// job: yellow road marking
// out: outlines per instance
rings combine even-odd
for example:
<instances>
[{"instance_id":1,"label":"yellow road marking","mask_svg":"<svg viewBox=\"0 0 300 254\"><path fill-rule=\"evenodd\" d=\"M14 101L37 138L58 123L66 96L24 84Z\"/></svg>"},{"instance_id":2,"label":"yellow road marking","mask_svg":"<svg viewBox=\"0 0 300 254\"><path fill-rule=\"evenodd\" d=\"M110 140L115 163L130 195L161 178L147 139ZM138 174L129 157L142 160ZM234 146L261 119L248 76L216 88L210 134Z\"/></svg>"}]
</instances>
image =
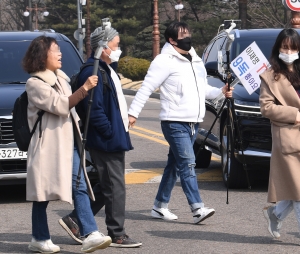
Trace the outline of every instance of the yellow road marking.
<instances>
[{"instance_id":1,"label":"yellow road marking","mask_svg":"<svg viewBox=\"0 0 300 254\"><path fill-rule=\"evenodd\" d=\"M148 182L148 181L157 176L161 176L163 173L163 169L151 169L147 170L138 170L134 172L129 173L125 175L125 183L128 184L140 184ZM197 175L197 180L200 181L222 181L222 170L220 169L214 169L207 172L203 173Z\"/></svg>"},{"instance_id":2,"label":"yellow road marking","mask_svg":"<svg viewBox=\"0 0 300 254\"><path fill-rule=\"evenodd\" d=\"M151 131L151 130L136 126L135 125L134 129L140 130L148 133L156 135L161 137L165 137L164 136L162 133L154 132L156 131Z\"/></svg>"},{"instance_id":3,"label":"yellow road marking","mask_svg":"<svg viewBox=\"0 0 300 254\"><path fill-rule=\"evenodd\" d=\"M147 135L131 130L129 130L130 133L138 136L143 137L150 140L154 141L161 144L169 146L169 144L165 141L161 140L157 138L151 137Z\"/></svg>"},{"instance_id":4,"label":"yellow road marking","mask_svg":"<svg viewBox=\"0 0 300 254\"><path fill-rule=\"evenodd\" d=\"M197 178L198 181L220 181L224 180L222 178L222 170L220 169L214 169L209 171L198 175Z\"/></svg>"},{"instance_id":5,"label":"yellow road marking","mask_svg":"<svg viewBox=\"0 0 300 254\"><path fill-rule=\"evenodd\" d=\"M152 137L148 135L138 132L135 131L131 129L128 131L132 134L148 139L164 145L169 146L168 142L164 140L162 140L158 138ZM134 129L142 131L148 133L153 134L160 137L164 137L162 133L160 133L146 129L141 127L135 126ZM212 155L211 160L218 161L221 159L216 158L213 156Z\"/></svg>"},{"instance_id":6,"label":"yellow road marking","mask_svg":"<svg viewBox=\"0 0 300 254\"><path fill-rule=\"evenodd\" d=\"M215 157L212 155L211 160L218 161L220 161L220 159Z\"/></svg>"},{"instance_id":7,"label":"yellow road marking","mask_svg":"<svg viewBox=\"0 0 300 254\"><path fill-rule=\"evenodd\" d=\"M125 175L125 183L128 184L133 184L144 183L157 176L162 175L163 171L163 169L152 169L150 170L139 170Z\"/></svg>"}]
</instances>

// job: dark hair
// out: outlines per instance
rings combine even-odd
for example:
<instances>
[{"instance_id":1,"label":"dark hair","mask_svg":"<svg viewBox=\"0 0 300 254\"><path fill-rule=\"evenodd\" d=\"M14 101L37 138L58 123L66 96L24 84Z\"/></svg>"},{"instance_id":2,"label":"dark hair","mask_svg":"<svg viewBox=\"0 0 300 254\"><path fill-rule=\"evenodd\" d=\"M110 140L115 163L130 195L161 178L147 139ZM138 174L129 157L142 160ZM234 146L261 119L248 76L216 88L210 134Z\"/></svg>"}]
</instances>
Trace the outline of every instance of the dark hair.
<instances>
[{"instance_id":1,"label":"dark hair","mask_svg":"<svg viewBox=\"0 0 300 254\"><path fill-rule=\"evenodd\" d=\"M39 36L33 40L29 46L25 55L22 62L23 68L27 73L32 73L40 71L45 71L46 69L46 65L48 54L48 52L53 42L54 43L58 45L58 44L55 38L51 37L43 36Z\"/></svg>"},{"instance_id":2,"label":"dark hair","mask_svg":"<svg viewBox=\"0 0 300 254\"><path fill-rule=\"evenodd\" d=\"M190 29L188 25L184 22L174 21L169 25L165 31L164 35L166 42L169 42L170 37L171 38L175 41L177 41L178 37L178 32L180 29L181 28L190 32Z\"/></svg>"},{"instance_id":3,"label":"dark hair","mask_svg":"<svg viewBox=\"0 0 300 254\"><path fill-rule=\"evenodd\" d=\"M274 72L274 78L275 80L279 80L280 76L280 74L284 75L295 88L300 88L300 77L299 73L300 69L300 59L295 60L293 63L294 71L292 72L289 71L286 64L279 58L279 50L281 47L283 42L285 42L289 44L292 50L293 49L299 51L300 49L300 37L297 31L293 29L289 28L290 29L283 29L279 34L272 49L272 51L270 59L270 63Z\"/></svg>"}]
</instances>

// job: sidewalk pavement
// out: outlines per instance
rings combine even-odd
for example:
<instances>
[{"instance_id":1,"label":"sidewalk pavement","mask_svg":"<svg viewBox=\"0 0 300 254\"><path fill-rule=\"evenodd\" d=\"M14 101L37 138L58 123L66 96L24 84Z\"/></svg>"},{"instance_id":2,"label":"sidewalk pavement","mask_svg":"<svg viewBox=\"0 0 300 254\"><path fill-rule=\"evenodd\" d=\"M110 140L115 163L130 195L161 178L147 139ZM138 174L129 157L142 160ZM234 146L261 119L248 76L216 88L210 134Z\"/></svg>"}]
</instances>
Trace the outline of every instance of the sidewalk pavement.
<instances>
[{"instance_id":1,"label":"sidewalk pavement","mask_svg":"<svg viewBox=\"0 0 300 254\"><path fill-rule=\"evenodd\" d=\"M124 95L132 95L134 96L137 92L139 88L140 88L143 81L144 80L138 81L132 81L131 79L125 78L122 74L118 73L121 79L121 83ZM156 89L150 96L150 98L154 98L158 99L160 98L159 89Z\"/></svg>"}]
</instances>

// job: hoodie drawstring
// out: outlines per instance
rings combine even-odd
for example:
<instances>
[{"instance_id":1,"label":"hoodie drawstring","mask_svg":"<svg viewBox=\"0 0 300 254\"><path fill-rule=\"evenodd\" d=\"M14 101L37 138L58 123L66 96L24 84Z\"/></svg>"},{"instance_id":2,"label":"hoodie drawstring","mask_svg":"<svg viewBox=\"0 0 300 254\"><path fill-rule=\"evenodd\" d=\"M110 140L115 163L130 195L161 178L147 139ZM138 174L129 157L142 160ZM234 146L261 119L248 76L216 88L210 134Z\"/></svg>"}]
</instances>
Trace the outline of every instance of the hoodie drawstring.
<instances>
[{"instance_id":1,"label":"hoodie drawstring","mask_svg":"<svg viewBox=\"0 0 300 254\"><path fill-rule=\"evenodd\" d=\"M191 131L192 137L195 133L195 123L189 123L190 129L191 127Z\"/></svg>"}]
</instances>

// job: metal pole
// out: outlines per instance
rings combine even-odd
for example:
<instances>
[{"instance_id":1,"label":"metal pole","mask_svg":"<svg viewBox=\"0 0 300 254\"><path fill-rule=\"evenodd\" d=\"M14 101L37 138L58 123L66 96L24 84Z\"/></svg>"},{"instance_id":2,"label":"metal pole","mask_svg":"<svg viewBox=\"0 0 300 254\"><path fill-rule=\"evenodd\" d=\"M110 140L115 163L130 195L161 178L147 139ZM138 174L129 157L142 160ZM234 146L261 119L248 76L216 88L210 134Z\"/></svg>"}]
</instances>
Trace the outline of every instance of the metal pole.
<instances>
[{"instance_id":1,"label":"metal pole","mask_svg":"<svg viewBox=\"0 0 300 254\"><path fill-rule=\"evenodd\" d=\"M28 22L29 30L33 30L32 27L32 16L29 15L29 21ZM32 7L32 1L30 0L28 0L28 6L30 10Z\"/></svg>"},{"instance_id":2,"label":"metal pole","mask_svg":"<svg viewBox=\"0 0 300 254\"><path fill-rule=\"evenodd\" d=\"M241 20L241 27L242 29L246 29L247 27L247 0L240 0L238 1L239 7L239 17Z\"/></svg>"},{"instance_id":3,"label":"metal pole","mask_svg":"<svg viewBox=\"0 0 300 254\"><path fill-rule=\"evenodd\" d=\"M160 50L160 39L159 24L158 7L158 0L153 0L154 7L153 10L153 33L152 31L153 37L153 59L159 54Z\"/></svg>"},{"instance_id":4,"label":"metal pole","mask_svg":"<svg viewBox=\"0 0 300 254\"><path fill-rule=\"evenodd\" d=\"M83 41L82 24L81 25L82 17L82 13L80 0L77 0L78 19L78 29L79 33L78 44L78 50L81 56L82 58L83 56Z\"/></svg>"},{"instance_id":5,"label":"metal pole","mask_svg":"<svg viewBox=\"0 0 300 254\"><path fill-rule=\"evenodd\" d=\"M90 57L91 53L90 35L90 0L87 0L87 26L86 43L86 50L87 58Z\"/></svg>"},{"instance_id":6,"label":"metal pole","mask_svg":"<svg viewBox=\"0 0 300 254\"><path fill-rule=\"evenodd\" d=\"M2 19L2 3L0 3L0 30L2 30L2 22L3 24Z\"/></svg>"},{"instance_id":7,"label":"metal pole","mask_svg":"<svg viewBox=\"0 0 300 254\"><path fill-rule=\"evenodd\" d=\"M38 30L38 11L42 11L46 9L46 7L44 7L38 8L37 3L35 3L35 7L33 8L29 7L31 6L31 1L28 2L29 6L26 7L26 11L30 12L29 13L29 20L30 20L29 25L30 26L29 29L32 28L33 31L32 24L32 19L33 15L30 15L31 12L35 11L35 30ZM49 14L48 12L47 16Z\"/></svg>"},{"instance_id":8,"label":"metal pole","mask_svg":"<svg viewBox=\"0 0 300 254\"><path fill-rule=\"evenodd\" d=\"M183 7L182 2L183 1L179 0L177 1L177 5L175 5L175 8L178 12L178 20L180 23L180 12Z\"/></svg>"},{"instance_id":9,"label":"metal pole","mask_svg":"<svg viewBox=\"0 0 300 254\"><path fill-rule=\"evenodd\" d=\"M36 2L35 4L35 9L34 7L35 13L35 29L38 30L38 10Z\"/></svg>"},{"instance_id":10,"label":"metal pole","mask_svg":"<svg viewBox=\"0 0 300 254\"><path fill-rule=\"evenodd\" d=\"M299 29L300 27L300 12L292 11L291 12L291 18L290 23L292 28L294 28Z\"/></svg>"}]
</instances>

